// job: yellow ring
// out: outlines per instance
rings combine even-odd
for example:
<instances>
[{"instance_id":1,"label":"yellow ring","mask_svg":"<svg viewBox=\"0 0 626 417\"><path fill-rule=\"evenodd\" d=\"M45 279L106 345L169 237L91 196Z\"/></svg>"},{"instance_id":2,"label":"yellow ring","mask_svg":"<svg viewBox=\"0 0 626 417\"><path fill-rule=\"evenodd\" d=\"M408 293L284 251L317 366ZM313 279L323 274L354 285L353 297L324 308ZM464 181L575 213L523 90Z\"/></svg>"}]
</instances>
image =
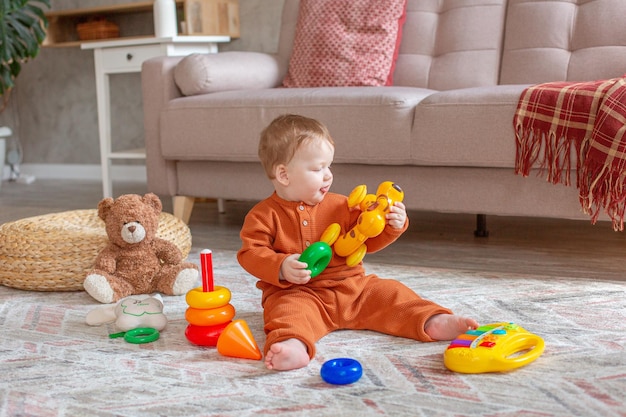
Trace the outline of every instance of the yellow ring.
<instances>
[{"instance_id":1,"label":"yellow ring","mask_svg":"<svg viewBox=\"0 0 626 417\"><path fill-rule=\"evenodd\" d=\"M204 292L202 286L189 290L186 295L186 302L190 307L198 309L212 309L225 306L231 301L231 293L229 289L221 286L215 286L215 290L210 292Z\"/></svg>"},{"instance_id":2,"label":"yellow ring","mask_svg":"<svg viewBox=\"0 0 626 417\"><path fill-rule=\"evenodd\" d=\"M199 309L190 307L186 310L185 315L186 320L191 324L199 326L212 326L224 323L233 319L235 315L235 308L230 304L218 308L210 309Z\"/></svg>"}]
</instances>

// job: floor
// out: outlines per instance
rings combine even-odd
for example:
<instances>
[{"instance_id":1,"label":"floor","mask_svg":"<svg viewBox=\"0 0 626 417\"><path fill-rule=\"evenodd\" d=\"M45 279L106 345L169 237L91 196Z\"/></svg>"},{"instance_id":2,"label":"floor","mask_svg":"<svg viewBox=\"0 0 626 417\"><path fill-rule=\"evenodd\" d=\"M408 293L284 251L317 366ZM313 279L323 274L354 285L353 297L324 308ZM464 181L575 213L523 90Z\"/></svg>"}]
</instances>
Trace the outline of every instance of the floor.
<instances>
[{"instance_id":1,"label":"floor","mask_svg":"<svg viewBox=\"0 0 626 417\"><path fill-rule=\"evenodd\" d=\"M485 271L495 273L520 273L531 276L590 278L602 280L626 281L626 240L623 233L613 231L609 223L603 222L591 226L590 222L539 218L524 218L489 216L486 223L490 233L488 238L475 238L473 232L477 223L474 215L413 212L409 213L411 224L407 232L395 243L380 253L366 255L366 260L381 263L393 263L435 268L446 268ZM30 185L4 181L0 188L0 224L26 217L75 209L95 208L102 197L101 183L94 181L72 180L37 180ZM189 223L194 246L220 250L237 250L240 244L238 232L244 216L254 202L244 201L226 201L226 213L220 214L214 201L198 201L195 206ZM137 193L142 194L146 192L145 184L119 183L114 186L114 194ZM164 210L171 213L171 200L163 197Z\"/></svg>"}]
</instances>

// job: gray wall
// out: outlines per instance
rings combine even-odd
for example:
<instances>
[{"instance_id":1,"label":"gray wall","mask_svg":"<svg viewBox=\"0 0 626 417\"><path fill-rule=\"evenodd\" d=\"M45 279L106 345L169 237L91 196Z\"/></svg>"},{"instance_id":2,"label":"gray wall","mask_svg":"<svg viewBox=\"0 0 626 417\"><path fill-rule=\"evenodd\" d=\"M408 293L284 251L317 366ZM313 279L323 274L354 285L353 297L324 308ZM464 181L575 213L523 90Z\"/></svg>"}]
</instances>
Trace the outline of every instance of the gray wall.
<instances>
[{"instance_id":1,"label":"gray wall","mask_svg":"<svg viewBox=\"0 0 626 417\"><path fill-rule=\"evenodd\" d=\"M10 100L8 109L0 115L0 125L10 126L22 144L24 154L23 163L44 164L99 164L99 151L93 50L82 50L78 47L44 47L35 59L24 65ZM111 92L112 132L114 140L114 149L121 149L143 147L143 121L140 79L139 73L111 75ZM245 50L265 52L275 52L277 48L279 24L283 0L239 0L240 10L241 38L221 46L220 50ZM79 0L52 0L52 11L78 8L88 2ZM89 8L105 5L133 3L133 0L89 0ZM141 23L152 26L152 16L149 12Z\"/></svg>"}]
</instances>

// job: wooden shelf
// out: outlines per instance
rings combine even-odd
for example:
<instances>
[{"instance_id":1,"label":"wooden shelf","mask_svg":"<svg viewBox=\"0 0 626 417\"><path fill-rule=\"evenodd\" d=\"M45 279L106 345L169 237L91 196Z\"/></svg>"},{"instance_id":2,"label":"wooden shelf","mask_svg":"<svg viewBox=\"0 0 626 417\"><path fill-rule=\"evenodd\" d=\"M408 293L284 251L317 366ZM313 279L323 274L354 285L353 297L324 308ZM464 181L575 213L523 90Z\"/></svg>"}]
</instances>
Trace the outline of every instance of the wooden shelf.
<instances>
[{"instance_id":1,"label":"wooden shelf","mask_svg":"<svg viewBox=\"0 0 626 417\"><path fill-rule=\"evenodd\" d=\"M76 28L78 24L99 19L105 19L116 24L120 30L119 38L109 38L107 40L118 39L129 39L147 37L154 37L153 12L153 0L132 3L98 7L93 7L55 11L45 13L48 20L47 36L43 43L43 47L75 47L85 43L102 41L107 39L80 40ZM209 26L213 28L227 28L228 33L207 33L203 35L224 35L233 38L239 38L238 0L199 0L207 10L218 11L212 14L212 20L218 23ZM188 0L176 0L178 25L180 31ZM219 11L227 10L226 16ZM228 22L223 22L226 18Z\"/></svg>"},{"instance_id":2,"label":"wooden shelf","mask_svg":"<svg viewBox=\"0 0 626 417\"><path fill-rule=\"evenodd\" d=\"M149 1L117 5L113 5L97 7L91 7L76 9L72 9L57 11L53 11L45 14L47 17L70 16L82 16L86 15L109 14L148 11L152 11L153 2ZM176 0L176 3L182 5L185 0Z\"/></svg>"}]
</instances>

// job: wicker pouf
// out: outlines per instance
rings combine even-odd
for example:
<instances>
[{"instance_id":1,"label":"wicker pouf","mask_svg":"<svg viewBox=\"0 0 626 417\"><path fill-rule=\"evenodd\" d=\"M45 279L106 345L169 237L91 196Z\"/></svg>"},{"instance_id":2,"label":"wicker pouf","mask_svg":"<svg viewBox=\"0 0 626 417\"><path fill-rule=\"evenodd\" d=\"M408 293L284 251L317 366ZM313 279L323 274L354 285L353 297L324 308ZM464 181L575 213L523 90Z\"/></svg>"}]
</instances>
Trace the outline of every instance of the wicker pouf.
<instances>
[{"instance_id":1,"label":"wicker pouf","mask_svg":"<svg viewBox=\"0 0 626 417\"><path fill-rule=\"evenodd\" d=\"M0 284L18 289L40 291L72 291L83 290L83 282L87 273L93 266L96 257L109 242L105 230L104 223L98 216L96 209L70 211L27 218L0 225ZM168 213L163 212L160 216L157 236L172 242L180 249L185 259L191 250L191 235L188 226L181 220Z\"/></svg>"}]
</instances>

